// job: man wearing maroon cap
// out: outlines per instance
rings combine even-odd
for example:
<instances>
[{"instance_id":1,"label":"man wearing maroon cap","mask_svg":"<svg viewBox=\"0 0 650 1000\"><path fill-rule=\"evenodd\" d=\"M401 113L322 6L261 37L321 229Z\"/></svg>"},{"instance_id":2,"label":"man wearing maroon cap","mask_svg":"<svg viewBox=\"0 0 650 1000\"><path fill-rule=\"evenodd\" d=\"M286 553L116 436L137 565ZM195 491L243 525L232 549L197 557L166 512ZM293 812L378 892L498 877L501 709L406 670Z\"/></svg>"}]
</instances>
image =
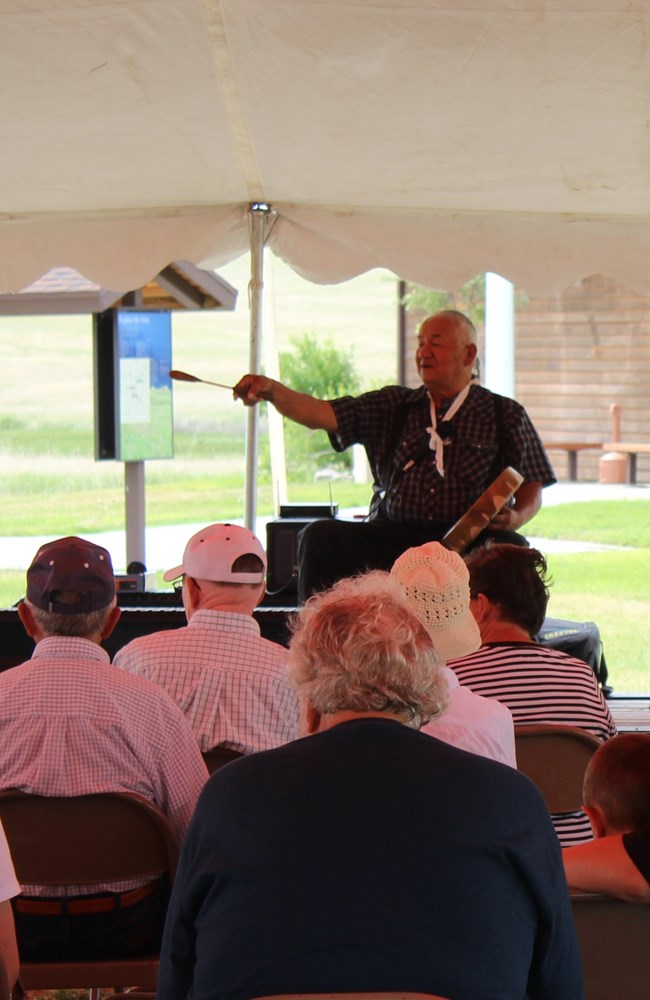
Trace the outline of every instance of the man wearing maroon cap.
<instances>
[{"instance_id":1,"label":"man wearing maroon cap","mask_svg":"<svg viewBox=\"0 0 650 1000\"><path fill-rule=\"evenodd\" d=\"M0 788L17 787L33 795L76 796L108 791L135 792L155 803L169 817L180 842L208 773L182 713L157 686L114 669L100 643L111 633L121 613L116 605L114 574L108 550L82 539L70 536L41 546L28 570L26 596L19 606L20 620L36 644L31 660L0 674ZM143 946L142 931L149 930L151 947L157 947L167 904L168 886L158 881L117 886L94 886L90 895L52 898L52 887L26 886L14 905L22 959L88 958L101 957L109 947L111 954L128 954L132 940ZM60 912L51 912L60 903Z\"/></svg>"},{"instance_id":2,"label":"man wearing maroon cap","mask_svg":"<svg viewBox=\"0 0 650 1000\"><path fill-rule=\"evenodd\" d=\"M295 739L299 732L299 713L297 699L286 678L287 649L263 638L252 613L265 593L266 555L258 538L245 527L229 524L212 524L198 531L186 544L182 563L163 574L166 581L182 580L182 594L188 625L177 630L154 633L137 638L116 653L114 665L159 683L186 714L201 751L206 752L218 746L241 754L270 749Z\"/></svg>"}]
</instances>

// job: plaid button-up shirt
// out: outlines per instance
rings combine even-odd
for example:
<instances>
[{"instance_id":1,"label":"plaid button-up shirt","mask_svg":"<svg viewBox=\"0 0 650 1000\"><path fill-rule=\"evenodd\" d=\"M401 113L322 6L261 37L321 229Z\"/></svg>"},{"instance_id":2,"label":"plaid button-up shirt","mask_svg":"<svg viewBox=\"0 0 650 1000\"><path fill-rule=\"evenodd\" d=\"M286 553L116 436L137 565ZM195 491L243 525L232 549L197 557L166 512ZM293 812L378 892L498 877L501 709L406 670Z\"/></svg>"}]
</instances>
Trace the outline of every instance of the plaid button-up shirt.
<instances>
[{"instance_id":1,"label":"plaid button-up shirt","mask_svg":"<svg viewBox=\"0 0 650 1000\"><path fill-rule=\"evenodd\" d=\"M81 638L54 636L41 639L28 662L0 673L0 788L15 787L32 794L51 796L76 796L111 791L134 792L155 803L169 818L180 842L208 774L190 728L179 709L163 691L149 681L126 674L111 665L106 651L93 642ZM102 890L108 887L68 886L61 894ZM128 882L109 887L117 892L131 887L136 883ZM30 893L47 894L47 889L24 887Z\"/></svg>"},{"instance_id":2,"label":"plaid button-up shirt","mask_svg":"<svg viewBox=\"0 0 650 1000\"><path fill-rule=\"evenodd\" d=\"M299 713L297 696L289 684L286 673L287 649L261 637L258 623L248 615L201 608L194 613L188 625L179 629L155 633L137 638L117 652L114 658L115 665L153 681L164 688L184 713L202 752L221 745L246 753L273 748L295 739L299 734Z\"/></svg>"},{"instance_id":3,"label":"plaid button-up shirt","mask_svg":"<svg viewBox=\"0 0 650 1000\"><path fill-rule=\"evenodd\" d=\"M540 482L546 487L557 480L540 439L524 408L511 398L500 397L500 420L495 405L495 394L474 383L466 400L450 421L443 423L443 418L453 399L437 411L439 432L444 442L444 478L437 470L427 428L431 426L430 398L425 386L414 389L398 386L391 386L355 397L344 397L331 401L338 423L338 432L329 436L333 447L340 452L355 443L364 445L375 481L375 491L386 491L380 513L391 520L428 530L437 527L446 529L462 516L506 466L513 466L524 478L524 482ZM396 424L401 426L398 441L394 441Z\"/></svg>"}]
</instances>

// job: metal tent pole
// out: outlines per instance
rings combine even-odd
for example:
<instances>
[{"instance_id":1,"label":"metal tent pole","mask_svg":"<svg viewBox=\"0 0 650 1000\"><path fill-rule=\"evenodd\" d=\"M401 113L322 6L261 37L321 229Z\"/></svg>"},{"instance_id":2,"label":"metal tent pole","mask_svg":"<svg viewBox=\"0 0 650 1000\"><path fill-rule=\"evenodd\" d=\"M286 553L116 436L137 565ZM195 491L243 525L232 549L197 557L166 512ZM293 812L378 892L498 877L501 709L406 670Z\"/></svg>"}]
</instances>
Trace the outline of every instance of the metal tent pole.
<instances>
[{"instance_id":1,"label":"metal tent pole","mask_svg":"<svg viewBox=\"0 0 650 1000\"><path fill-rule=\"evenodd\" d=\"M266 237L267 222L273 213L271 207L265 203L252 203L249 207L249 220L251 263L251 275L249 286L250 324L249 361L249 372L258 373L260 369L262 333L263 276L263 250ZM259 409L256 405L247 410L247 422L244 523L252 532L256 531L257 505L257 479L259 424Z\"/></svg>"}]
</instances>

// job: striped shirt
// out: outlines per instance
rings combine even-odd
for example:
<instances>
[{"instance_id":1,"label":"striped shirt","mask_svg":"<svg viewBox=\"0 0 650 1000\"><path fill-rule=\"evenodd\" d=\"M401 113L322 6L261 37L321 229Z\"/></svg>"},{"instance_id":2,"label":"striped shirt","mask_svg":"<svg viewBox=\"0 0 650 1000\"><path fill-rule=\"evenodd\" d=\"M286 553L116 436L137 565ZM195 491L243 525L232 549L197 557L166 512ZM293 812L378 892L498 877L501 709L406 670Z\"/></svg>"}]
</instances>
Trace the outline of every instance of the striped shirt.
<instances>
[{"instance_id":1,"label":"striped shirt","mask_svg":"<svg viewBox=\"0 0 650 1000\"><path fill-rule=\"evenodd\" d=\"M186 627L140 636L118 651L114 658L114 664L126 671L146 678L163 687L183 712L203 753L219 744L244 753L273 748L296 739L299 734L299 713L297 697L286 677L287 649L261 637L258 623L249 615L206 609L195 611Z\"/></svg>"},{"instance_id":2,"label":"striped shirt","mask_svg":"<svg viewBox=\"0 0 650 1000\"><path fill-rule=\"evenodd\" d=\"M518 642L487 643L474 653L448 662L461 683L476 693L499 700L511 710L515 725L555 723L580 727L604 741L617 733L615 723L590 665L561 651L534 643ZM581 812L552 816L562 847L570 846L592 839L591 826L585 813Z\"/></svg>"}]
</instances>

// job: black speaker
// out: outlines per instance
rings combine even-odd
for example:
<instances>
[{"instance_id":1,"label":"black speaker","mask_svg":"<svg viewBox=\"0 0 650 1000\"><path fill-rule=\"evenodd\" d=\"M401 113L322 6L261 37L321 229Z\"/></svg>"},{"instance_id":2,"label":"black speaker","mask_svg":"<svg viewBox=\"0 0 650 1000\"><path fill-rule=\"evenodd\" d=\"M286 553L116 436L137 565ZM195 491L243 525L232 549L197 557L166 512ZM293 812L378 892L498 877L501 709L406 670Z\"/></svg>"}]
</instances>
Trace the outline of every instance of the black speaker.
<instances>
[{"instance_id":1,"label":"black speaker","mask_svg":"<svg viewBox=\"0 0 650 1000\"><path fill-rule=\"evenodd\" d=\"M297 553L298 547L298 536L301 530L314 519L282 518L268 522L266 528L267 580L267 597L278 597L278 603L284 603L286 597L295 600L297 593L298 571Z\"/></svg>"},{"instance_id":2,"label":"black speaker","mask_svg":"<svg viewBox=\"0 0 650 1000\"><path fill-rule=\"evenodd\" d=\"M601 687L606 695L612 690L607 684L608 672L600 634L598 627L594 622L576 622L546 617L535 641L551 647L583 660L591 666Z\"/></svg>"}]
</instances>

